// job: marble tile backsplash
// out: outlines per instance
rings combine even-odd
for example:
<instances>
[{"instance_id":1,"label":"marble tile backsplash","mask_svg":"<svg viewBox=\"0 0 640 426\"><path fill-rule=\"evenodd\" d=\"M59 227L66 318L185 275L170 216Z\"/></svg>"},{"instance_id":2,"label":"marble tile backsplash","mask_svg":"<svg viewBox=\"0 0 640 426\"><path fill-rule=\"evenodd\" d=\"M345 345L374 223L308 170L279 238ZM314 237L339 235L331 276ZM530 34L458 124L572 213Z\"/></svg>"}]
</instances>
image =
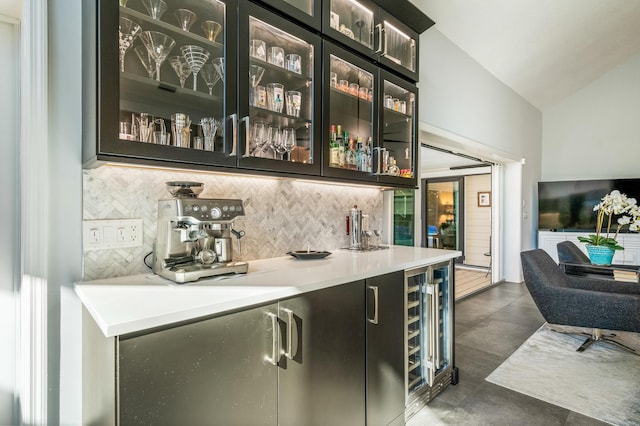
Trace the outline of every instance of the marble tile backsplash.
<instances>
[{"instance_id":1,"label":"marble tile backsplash","mask_svg":"<svg viewBox=\"0 0 640 426\"><path fill-rule=\"evenodd\" d=\"M284 179L276 179L161 170L113 166L104 167L83 171L83 216L84 220L141 218L143 222L143 243L141 247L123 249L83 251L84 280L115 277L149 272L142 259L152 251L156 234L157 200L169 197L164 182L182 180L204 182L204 190L200 198L238 198L244 200L245 216L235 220L234 228L245 231L246 235L242 240L242 255L237 254L237 245L234 239L234 258L238 260L249 260L282 256L289 251L305 249L307 245L316 250L334 250L347 244L345 233L345 216L355 203L370 217L370 228L380 229L382 225L383 195L381 190L374 188L345 186Z\"/></svg>"}]
</instances>

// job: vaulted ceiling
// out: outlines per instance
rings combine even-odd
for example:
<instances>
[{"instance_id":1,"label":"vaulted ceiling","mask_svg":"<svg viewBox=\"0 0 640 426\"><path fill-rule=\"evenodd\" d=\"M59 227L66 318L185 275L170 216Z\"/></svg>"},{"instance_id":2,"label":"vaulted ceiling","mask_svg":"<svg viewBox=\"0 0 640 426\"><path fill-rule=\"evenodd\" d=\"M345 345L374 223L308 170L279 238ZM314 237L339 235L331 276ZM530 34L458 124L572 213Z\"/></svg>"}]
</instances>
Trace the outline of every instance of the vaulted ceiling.
<instances>
[{"instance_id":1,"label":"vaulted ceiling","mask_svg":"<svg viewBox=\"0 0 640 426\"><path fill-rule=\"evenodd\" d=\"M640 0L410 0L436 22L435 28L474 59L497 78L540 110L547 108L580 89L634 55L640 53Z\"/></svg>"}]
</instances>

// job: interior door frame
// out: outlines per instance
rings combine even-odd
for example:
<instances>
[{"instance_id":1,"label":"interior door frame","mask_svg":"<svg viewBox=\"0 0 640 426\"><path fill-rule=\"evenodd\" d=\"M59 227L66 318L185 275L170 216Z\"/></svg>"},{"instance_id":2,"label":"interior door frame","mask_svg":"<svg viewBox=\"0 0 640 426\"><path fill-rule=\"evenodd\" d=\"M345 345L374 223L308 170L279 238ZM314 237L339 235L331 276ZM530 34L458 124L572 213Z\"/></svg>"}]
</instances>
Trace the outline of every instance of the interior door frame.
<instances>
[{"instance_id":1,"label":"interior door frame","mask_svg":"<svg viewBox=\"0 0 640 426\"><path fill-rule=\"evenodd\" d=\"M465 247L464 216L465 209L464 194L464 175L454 176L426 178L421 179L421 220L422 224L421 243L421 247L427 247L427 237L428 233L427 218L427 189L429 183L458 182L458 203L455 212L457 216L457 237L458 245L457 250L462 251L462 256L455 259L455 263L464 263L465 254L464 247Z\"/></svg>"}]
</instances>

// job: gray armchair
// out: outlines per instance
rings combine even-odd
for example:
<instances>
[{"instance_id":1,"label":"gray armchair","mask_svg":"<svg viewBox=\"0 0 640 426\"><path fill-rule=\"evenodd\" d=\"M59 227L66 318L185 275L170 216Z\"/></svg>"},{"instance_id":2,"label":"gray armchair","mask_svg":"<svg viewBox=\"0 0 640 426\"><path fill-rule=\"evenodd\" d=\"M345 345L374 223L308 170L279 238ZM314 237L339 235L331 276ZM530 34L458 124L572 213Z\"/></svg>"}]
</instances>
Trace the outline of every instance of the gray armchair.
<instances>
[{"instance_id":1,"label":"gray armchair","mask_svg":"<svg viewBox=\"0 0 640 426\"><path fill-rule=\"evenodd\" d=\"M602 334L602 329L636 332L640 332L640 284L567 275L544 250L537 249L520 253L525 283L535 303L546 321L553 324L592 328L593 332L577 351L583 351L597 340L611 343L635 353L636 351Z\"/></svg>"}]
</instances>

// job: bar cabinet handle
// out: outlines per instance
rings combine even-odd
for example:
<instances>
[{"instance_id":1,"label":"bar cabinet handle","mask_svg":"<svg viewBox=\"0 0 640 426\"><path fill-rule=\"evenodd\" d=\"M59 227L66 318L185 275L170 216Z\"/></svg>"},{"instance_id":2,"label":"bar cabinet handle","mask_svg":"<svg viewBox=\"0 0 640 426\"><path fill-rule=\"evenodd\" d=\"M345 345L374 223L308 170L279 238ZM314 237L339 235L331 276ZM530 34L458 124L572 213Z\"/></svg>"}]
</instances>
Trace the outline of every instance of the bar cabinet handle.
<instances>
[{"instance_id":1,"label":"bar cabinet handle","mask_svg":"<svg viewBox=\"0 0 640 426\"><path fill-rule=\"evenodd\" d=\"M368 286L369 290L373 291L374 299L374 315L372 319L368 317L368 321L373 324L378 324L379 302L379 290L378 286Z\"/></svg>"},{"instance_id":2,"label":"bar cabinet handle","mask_svg":"<svg viewBox=\"0 0 640 426\"><path fill-rule=\"evenodd\" d=\"M242 119L244 123L245 127L245 151L243 155L243 158L250 157L250 116L247 115Z\"/></svg>"},{"instance_id":3,"label":"bar cabinet handle","mask_svg":"<svg viewBox=\"0 0 640 426\"><path fill-rule=\"evenodd\" d=\"M293 360L293 355L292 351L293 345L292 341L293 335L293 328L294 314L292 310L288 309L283 309L287 316L287 340L286 349L284 355L289 359Z\"/></svg>"},{"instance_id":4,"label":"bar cabinet handle","mask_svg":"<svg viewBox=\"0 0 640 426\"><path fill-rule=\"evenodd\" d=\"M378 44L377 48L374 53L381 53L382 51L382 34L384 30L383 29L383 25L382 23L378 23L375 28L378 34Z\"/></svg>"},{"instance_id":5,"label":"bar cabinet handle","mask_svg":"<svg viewBox=\"0 0 640 426\"><path fill-rule=\"evenodd\" d=\"M238 120L238 114L235 113L230 115L232 122L232 150L230 154L230 156L235 156L237 155L236 150L237 146Z\"/></svg>"},{"instance_id":6,"label":"bar cabinet handle","mask_svg":"<svg viewBox=\"0 0 640 426\"><path fill-rule=\"evenodd\" d=\"M279 347L278 343L279 337L279 328L277 315L270 312L266 314L271 318L272 328L272 349L271 358L267 357L267 361L274 366L278 366L279 352Z\"/></svg>"}]
</instances>

